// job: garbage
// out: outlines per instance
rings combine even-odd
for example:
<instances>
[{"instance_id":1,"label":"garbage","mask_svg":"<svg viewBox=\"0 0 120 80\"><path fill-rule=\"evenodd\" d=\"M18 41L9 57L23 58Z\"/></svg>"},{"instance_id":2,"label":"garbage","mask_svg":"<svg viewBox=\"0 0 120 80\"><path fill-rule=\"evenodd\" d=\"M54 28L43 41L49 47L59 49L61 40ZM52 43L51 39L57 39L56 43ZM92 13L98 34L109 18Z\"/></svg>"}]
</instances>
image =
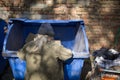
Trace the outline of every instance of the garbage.
<instances>
[{"instance_id":1,"label":"garbage","mask_svg":"<svg viewBox=\"0 0 120 80\"><path fill-rule=\"evenodd\" d=\"M86 79L89 80L89 79L92 80L120 80L120 76L119 78L120 74L120 53L114 49L112 49L103 47L99 49L95 51L94 51L92 55L90 55L91 62L92 64L91 63L92 67L92 70L88 72L87 76L86 74ZM118 77L113 77L113 76L117 76Z\"/></svg>"},{"instance_id":2,"label":"garbage","mask_svg":"<svg viewBox=\"0 0 120 80\"><path fill-rule=\"evenodd\" d=\"M95 50L97 51L93 52L93 54L95 57L95 64L96 64L103 68L108 69L113 66L120 66L120 53L117 51L113 49L103 48L99 49L101 50Z\"/></svg>"}]
</instances>

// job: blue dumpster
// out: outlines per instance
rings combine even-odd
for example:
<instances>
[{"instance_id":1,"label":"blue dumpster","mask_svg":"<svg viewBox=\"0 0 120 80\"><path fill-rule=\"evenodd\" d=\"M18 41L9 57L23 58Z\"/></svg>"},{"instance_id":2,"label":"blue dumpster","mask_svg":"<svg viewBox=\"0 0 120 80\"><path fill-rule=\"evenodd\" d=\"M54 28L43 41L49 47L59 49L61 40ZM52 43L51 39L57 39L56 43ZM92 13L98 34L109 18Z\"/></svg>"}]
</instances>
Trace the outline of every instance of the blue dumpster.
<instances>
[{"instance_id":1,"label":"blue dumpster","mask_svg":"<svg viewBox=\"0 0 120 80\"><path fill-rule=\"evenodd\" d=\"M2 57L2 51L4 38L5 37L4 28L7 24L4 20L0 19L0 76L2 74L4 70L7 63L6 64L6 60Z\"/></svg>"},{"instance_id":2,"label":"blue dumpster","mask_svg":"<svg viewBox=\"0 0 120 80\"><path fill-rule=\"evenodd\" d=\"M64 62L64 80L80 80L80 76L84 61L84 58L88 58L89 57L88 44L88 40L86 36L84 23L83 20L37 20L19 19L10 19L9 24L9 28L8 32L4 41L3 52L3 56L9 59L10 65L12 69L12 70L15 80L24 80L26 68L26 62L19 59L16 55L16 51L17 51L21 48L22 48L25 43L26 38L30 32L36 34L39 28L42 23L50 23L54 29L55 35L54 39L57 40L61 40L63 46L72 50L73 52L73 57L70 59ZM74 49L73 51L73 47L75 43L76 39L76 35L80 36L83 36L77 41L82 41L79 43L83 43L81 44L84 48L84 51L86 52L76 53L75 53ZM80 35L79 34L80 32Z\"/></svg>"}]
</instances>

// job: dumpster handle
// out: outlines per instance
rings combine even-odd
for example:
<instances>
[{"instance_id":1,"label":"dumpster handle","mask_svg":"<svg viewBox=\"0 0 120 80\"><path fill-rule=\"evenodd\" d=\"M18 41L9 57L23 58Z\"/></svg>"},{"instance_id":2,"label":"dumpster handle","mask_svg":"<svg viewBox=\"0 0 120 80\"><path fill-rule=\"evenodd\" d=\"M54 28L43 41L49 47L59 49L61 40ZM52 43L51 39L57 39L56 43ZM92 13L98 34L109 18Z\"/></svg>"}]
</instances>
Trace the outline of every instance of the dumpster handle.
<instances>
[{"instance_id":1,"label":"dumpster handle","mask_svg":"<svg viewBox=\"0 0 120 80\"><path fill-rule=\"evenodd\" d=\"M17 54L16 56L17 51L11 51L7 50L4 52L2 52L2 56L5 57L17 57Z\"/></svg>"}]
</instances>

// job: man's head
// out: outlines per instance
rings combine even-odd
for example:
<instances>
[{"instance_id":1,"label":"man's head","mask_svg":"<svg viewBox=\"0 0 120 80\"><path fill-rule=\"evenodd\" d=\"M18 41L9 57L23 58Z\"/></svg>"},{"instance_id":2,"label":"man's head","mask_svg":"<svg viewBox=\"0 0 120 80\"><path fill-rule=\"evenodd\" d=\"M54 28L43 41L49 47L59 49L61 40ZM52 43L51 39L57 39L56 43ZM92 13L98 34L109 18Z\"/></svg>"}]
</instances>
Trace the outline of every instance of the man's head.
<instances>
[{"instance_id":1,"label":"man's head","mask_svg":"<svg viewBox=\"0 0 120 80\"><path fill-rule=\"evenodd\" d=\"M42 23L38 31L38 34L47 35L51 37L55 36L54 35L54 31L51 25L52 24L46 23Z\"/></svg>"}]
</instances>

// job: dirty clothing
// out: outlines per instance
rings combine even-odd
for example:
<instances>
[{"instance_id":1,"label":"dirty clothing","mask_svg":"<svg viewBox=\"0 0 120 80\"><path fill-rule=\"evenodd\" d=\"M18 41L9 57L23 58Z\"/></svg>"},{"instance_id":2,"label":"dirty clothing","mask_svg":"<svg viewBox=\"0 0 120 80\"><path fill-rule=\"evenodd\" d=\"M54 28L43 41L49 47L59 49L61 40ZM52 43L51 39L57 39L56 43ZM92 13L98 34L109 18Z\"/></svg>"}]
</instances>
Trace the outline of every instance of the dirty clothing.
<instances>
[{"instance_id":1,"label":"dirty clothing","mask_svg":"<svg viewBox=\"0 0 120 80\"><path fill-rule=\"evenodd\" d=\"M27 69L26 73L25 80L63 80L63 70L62 61L64 61L72 57L72 53L71 50L65 48L61 45L60 41L56 41L52 40L53 41L47 41L48 36L46 35L40 35L36 36L36 38L33 38L35 39L25 44L23 48L19 51L18 52L17 54L20 58L25 60L27 64Z\"/></svg>"}]
</instances>

